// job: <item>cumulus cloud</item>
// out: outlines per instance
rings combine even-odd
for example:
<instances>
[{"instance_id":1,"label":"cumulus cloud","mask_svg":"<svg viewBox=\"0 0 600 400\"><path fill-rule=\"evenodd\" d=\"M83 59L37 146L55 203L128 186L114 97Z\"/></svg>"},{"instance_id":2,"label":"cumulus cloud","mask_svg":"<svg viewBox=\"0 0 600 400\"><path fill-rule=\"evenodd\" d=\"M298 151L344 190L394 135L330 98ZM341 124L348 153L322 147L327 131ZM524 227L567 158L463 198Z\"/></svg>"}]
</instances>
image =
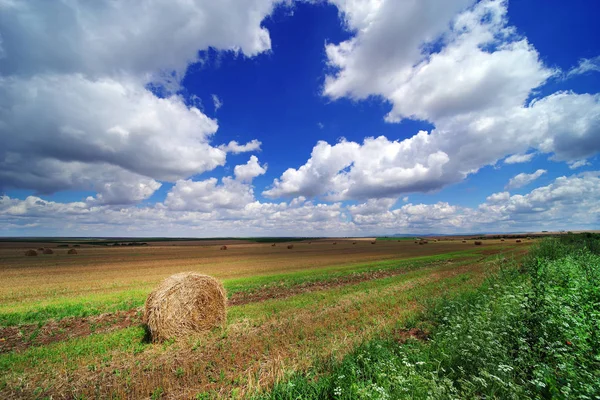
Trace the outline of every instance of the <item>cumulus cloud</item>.
<instances>
[{"instance_id":1,"label":"cumulus cloud","mask_svg":"<svg viewBox=\"0 0 600 400\"><path fill-rule=\"evenodd\" d=\"M261 142L255 139L243 145L234 140L230 141L227 145L223 145L219 146L219 149L227 153L239 154L243 152L260 151Z\"/></svg>"},{"instance_id":2,"label":"cumulus cloud","mask_svg":"<svg viewBox=\"0 0 600 400\"><path fill-rule=\"evenodd\" d=\"M220 186L216 178L211 178L202 181L182 180L177 181L175 185L168 194L164 203L168 208L174 210L199 211L209 213L217 209L239 209L243 207L254 200L253 192L251 187L235 180L229 177L224 177Z\"/></svg>"},{"instance_id":3,"label":"cumulus cloud","mask_svg":"<svg viewBox=\"0 0 600 400\"><path fill-rule=\"evenodd\" d=\"M525 163L530 161L535 155L535 153L530 153L526 154L515 154L508 157L504 160L505 165L506 164L510 164Z\"/></svg>"},{"instance_id":4,"label":"cumulus cloud","mask_svg":"<svg viewBox=\"0 0 600 400\"><path fill-rule=\"evenodd\" d=\"M405 204L396 209L394 198L372 199L352 205L318 203L299 197L289 202L274 203L257 201L253 196L251 186L230 178L224 178L220 184L215 178L197 182L189 181L177 182L164 203L142 207L128 205L119 207L82 202L62 203L48 201L36 196L30 196L22 200L0 195L0 230L13 233L25 231L35 225L36 232L105 235L118 234L176 236L312 235L340 236L403 233L426 233L489 232L570 229L595 229L600 221L600 172L594 171L566 177L559 177L547 186L539 187L523 195L511 195L507 192L491 194L479 207L465 207L443 202L431 204Z\"/></svg>"},{"instance_id":5,"label":"cumulus cloud","mask_svg":"<svg viewBox=\"0 0 600 400\"><path fill-rule=\"evenodd\" d=\"M541 169L539 169L533 173L529 174L525 173L521 173L511 178L505 188L509 190L514 189L520 188L527 185L536 180L548 171Z\"/></svg>"},{"instance_id":6,"label":"cumulus cloud","mask_svg":"<svg viewBox=\"0 0 600 400\"><path fill-rule=\"evenodd\" d=\"M315 146L307 163L297 169L290 168L284 172L280 179L274 181L273 187L262 193L266 196L271 197L287 196L291 197L300 195L309 196L323 195L330 200L365 199L375 197L392 197L404 192L433 190L440 186L444 180L444 167L448 160L448 155L441 151L431 153L418 151L429 146L430 136L423 131L413 137L403 141L390 141L382 136L375 138L366 138L362 144L344 140L332 146L322 141Z\"/></svg>"},{"instance_id":7,"label":"cumulus cloud","mask_svg":"<svg viewBox=\"0 0 600 400\"><path fill-rule=\"evenodd\" d=\"M256 177L265 174L267 170L267 165L265 164L261 166L258 161L257 157L253 155L246 164L242 165L237 165L234 169L234 174L236 179L245 182L250 182Z\"/></svg>"},{"instance_id":8,"label":"cumulus cloud","mask_svg":"<svg viewBox=\"0 0 600 400\"><path fill-rule=\"evenodd\" d=\"M534 47L512 27L508 25L506 0L484 0L473 5L468 1L427 1L406 3L393 1L349 2L335 1L354 37L341 43L326 45L328 63L335 71L326 77L323 94L334 99L346 96L356 99L378 96L387 100L393 108L384 118L389 122L398 122L406 118L427 120L436 126L431 132L420 132L408 139L392 142L383 137L366 139L362 145L342 142L332 146L324 142L317 143L308 161L300 167L288 169L264 194L268 196L323 196L327 199L359 199L394 196L416 191L432 191L462 180L486 165L493 165L508 155L507 163L523 161L532 156L522 154L530 150L551 154L554 161L572 161L590 157L600 151L600 95L557 92L545 97L529 99L537 88L560 73L545 66Z\"/></svg>"},{"instance_id":9,"label":"cumulus cloud","mask_svg":"<svg viewBox=\"0 0 600 400\"><path fill-rule=\"evenodd\" d=\"M270 36L260 23L273 9L276 0L261 0L217 2L176 0L123 4L112 2L3 2L0 6L0 30L2 61L0 65L0 133L3 143L0 153L0 188L23 188L45 193L71 189L99 191L94 202L118 203L146 198L159 186L158 180L175 181L224 165L230 146L222 149L211 144L218 124L175 94L189 64L198 61L198 51L210 47L220 50L235 51L249 57L270 49ZM259 148L260 142L254 141L231 151L236 152Z\"/></svg>"}]
</instances>

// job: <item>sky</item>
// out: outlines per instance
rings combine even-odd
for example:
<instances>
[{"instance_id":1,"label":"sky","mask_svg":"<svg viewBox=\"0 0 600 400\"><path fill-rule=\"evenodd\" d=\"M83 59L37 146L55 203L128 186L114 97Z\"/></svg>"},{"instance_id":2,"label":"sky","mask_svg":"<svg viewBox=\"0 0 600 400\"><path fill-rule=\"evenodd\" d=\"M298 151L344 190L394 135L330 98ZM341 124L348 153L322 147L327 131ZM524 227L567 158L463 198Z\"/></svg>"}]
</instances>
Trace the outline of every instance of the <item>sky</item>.
<instances>
[{"instance_id":1,"label":"sky","mask_svg":"<svg viewBox=\"0 0 600 400\"><path fill-rule=\"evenodd\" d=\"M500 232L600 229L600 46L599 3L593 1L525 0L341 0L319 1L236 0L148 0L134 3L105 1L8 1L0 1L0 236L159 236L163 237L274 236L363 236L401 234Z\"/></svg>"}]
</instances>

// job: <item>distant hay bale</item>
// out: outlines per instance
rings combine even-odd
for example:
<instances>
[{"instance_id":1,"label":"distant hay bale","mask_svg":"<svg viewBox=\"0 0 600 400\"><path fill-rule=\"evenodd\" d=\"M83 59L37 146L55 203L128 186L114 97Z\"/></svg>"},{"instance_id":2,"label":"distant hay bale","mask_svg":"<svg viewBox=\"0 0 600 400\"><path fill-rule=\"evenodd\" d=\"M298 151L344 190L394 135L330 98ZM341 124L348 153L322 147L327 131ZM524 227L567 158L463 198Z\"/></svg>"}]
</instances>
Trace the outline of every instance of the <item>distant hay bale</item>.
<instances>
[{"instance_id":1,"label":"distant hay bale","mask_svg":"<svg viewBox=\"0 0 600 400\"><path fill-rule=\"evenodd\" d=\"M146 301L143 322L147 325L153 342L160 342L168 339L179 338L201 332L223 324L226 319L226 293L221 283L212 277L192 272L186 272L173 275L164 280L155 290L151 292Z\"/></svg>"},{"instance_id":2,"label":"distant hay bale","mask_svg":"<svg viewBox=\"0 0 600 400\"><path fill-rule=\"evenodd\" d=\"M227 246L225 245L224 245L220 247L220 250L227 250Z\"/></svg>"},{"instance_id":3,"label":"distant hay bale","mask_svg":"<svg viewBox=\"0 0 600 400\"><path fill-rule=\"evenodd\" d=\"M270 246L275 247L276 245L276 243L274 243Z\"/></svg>"},{"instance_id":4,"label":"distant hay bale","mask_svg":"<svg viewBox=\"0 0 600 400\"><path fill-rule=\"evenodd\" d=\"M505 241L505 239L501 239L500 238L501 242Z\"/></svg>"},{"instance_id":5,"label":"distant hay bale","mask_svg":"<svg viewBox=\"0 0 600 400\"><path fill-rule=\"evenodd\" d=\"M462 240L462 243L467 243L467 241L466 240Z\"/></svg>"},{"instance_id":6,"label":"distant hay bale","mask_svg":"<svg viewBox=\"0 0 600 400\"><path fill-rule=\"evenodd\" d=\"M522 242L519 238L518 240L517 238L516 243L521 243Z\"/></svg>"},{"instance_id":7,"label":"distant hay bale","mask_svg":"<svg viewBox=\"0 0 600 400\"><path fill-rule=\"evenodd\" d=\"M334 245L335 245L338 243L336 242L331 243Z\"/></svg>"},{"instance_id":8,"label":"distant hay bale","mask_svg":"<svg viewBox=\"0 0 600 400\"><path fill-rule=\"evenodd\" d=\"M482 245L483 244L482 241L475 241L474 244L477 245Z\"/></svg>"},{"instance_id":9,"label":"distant hay bale","mask_svg":"<svg viewBox=\"0 0 600 400\"><path fill-rule=\"evenodd\" d=\"M79 244L75 244L75 245L72 246L74 247L80 247L80 245Z\"/></svg>"},{"instance_id":10,"label":"distant hay bale","mask_svg":"<svg viewBox=\"0 0 600 400\"><path fill-rule=\"evenodd\" d=\"M421 245L428 244L428 241L426 240L420 240L419 243Z\"/></svg>"},{"instance_id":11,"label":"distant hay bale","mask_svg":"<svg viewBox=\"0 0 600 400\"><path fill-rule=\"evenodd\" d=\"M372 245L376 244L376 241L371 241L371 244L374 244Z\"/></svg>"},{"instance_id":12,"label":"distant hay bale","mask_svg":"<svg viewBox=\"0 0 600 400\"><path fill-rule=\"evenodd\" d=\"M68 254L78 254L76 250L74 249L69 249L67 253Z\"/></svg>"},{"instance_id":13,"label":"distant hay bale","mask_svg":"<svg viewBox=\"0 0 600 400\"><path fill-rule=\"evenodd\" d=\"M356 245L358 243L355 241L351 244Z\"/></svg>"},{"instance_id":14,"label":"distant hay bale","mask_svg":"<svg viewBox=\"0 0 600 400\"><path fill-rule=\"evenodd\" d=\"M287 245L287 249L293 249L294 246L292 244L288 244L290 245Z\"/></svg>"},{"instance_id":15,"label":"distant hay bale","mask_svg":"<svg viewBox=\"0 0 600 400\"><path fill-rule=\"evenodd\" d=\"M46 248L43 250L43 254L52 254L54 253L52 249L48 248Z\"/></svg>"},{"instance_id":16,"label":"distant hay bale","mask_svg":"<svg viewBox=\"0 0 600 400\"><path fill-rule=\"evenodd\" d=\"M25 256L36 256L39 254L35 251L37 250L30 249L25 252Z\"/></svg>"},{"instance_id":17,"label":"distant hay bale","mask_svg":"<svg viewBox=\"0 0 600 400\"><path fill-rule=\"evenodd\" d=\"M45 250L43 249L45 248L41 247L37 249L39 252L43 252Z\"/></svg>"}]
</instances>

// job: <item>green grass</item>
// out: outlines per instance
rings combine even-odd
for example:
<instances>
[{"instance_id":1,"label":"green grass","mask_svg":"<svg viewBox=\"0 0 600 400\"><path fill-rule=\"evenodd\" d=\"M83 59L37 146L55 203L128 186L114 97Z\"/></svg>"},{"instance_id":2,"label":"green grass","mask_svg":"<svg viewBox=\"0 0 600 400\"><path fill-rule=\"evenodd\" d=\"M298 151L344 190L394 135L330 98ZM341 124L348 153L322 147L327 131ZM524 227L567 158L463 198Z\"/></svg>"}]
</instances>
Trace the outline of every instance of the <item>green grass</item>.
<instances>
[{"instance_id":1,"label":"green grass","mask_svg":"<svg viewBox=\"0 0 600 400\"><path fill-rule=\"evenodd\" d=\"M329 307L333 307L347 299L352 308L363 309L367 304L381 310L385 310L400 302L417 301L433 296L437 296L450 286L460 287L463 282L469 279L469 273L448 278L440 282L423 283L406 290L397 291L401 285L428 276L433 270L443 268L438 266L411 271L401 275L368 281L328 290L301 294L283 299L277 299L228 308L228 326L242 321L250 321L252 325L257 326L270 319L288 318L294 315L295 310L312 310L318 312ZM73 370L84 364L97 365L103 359L108 360L124 352L142 353L149 345L146 340L146 332L140 325L113 332L101 334L96 334L38 347L32 347L21 352L0 354L0 370L15 375L21 374L27 370L35 369L36 373L50 373L54 370ZM356 323L367 323L373 316L365 314L359 317L364 320ZM319 340L326 341L328 335L323 335ZM398 318L393 315L387 315L386 318ZM387 295L393 291L393 296ZM220 332L213 332L218 336Z\"/></svg>"},{"instance_id":2,"label":"green grass","mask_svg":"<svg viewBox=\"0 0 600 400\"><path fill-rule=\"evenodd\" d=\"M404 345L397 344L392 335L364 344L341 362L322 366L302 376L298 375L278 384L271 392L257 397L276 399L315 399L319 398L354 399L419 399L494 398L511 399L566 398L591 399L600 398L600 257L595 251L597 243L571 238L565 242L551 238L535 247L520 272L517 267L503 269L499 274L489 278L481 288L451 300L440 301L432 306L421 318L434 327L431 342L423 343L414 341Z\"/></svg>"},{"instance_id":3,"label":"green grass","mask_svg":"<svg viewBox=\"0 0 600 400\"><path fill-rule=\"evenodd\" d=\"M107 361L114 352L135 352L142 351L147 345L144 340L146 330L140 326L123 329L109 334L94 334L84 337L72 339L45 346L34 347L22 352L16 353L12 352L0 355L0 371L12 374L22 373L27 368L35 367L38 372L50 371L58 365L62 368L69 370L73 370L86 361L107 355Z\"/></svg>"},{"instance_id":4,"label":"green grass","mask_svg":"<svg viewBox=\"0 0 600 400\"><path fill-rule=\"evenodd\" d=\"M110 312L126 310L142 306L152 286L147 285L114 293L103 293L74 297L59 297L49 300L29 302L25 304L17 302L5 303L0 306L0 326L12 326L29 323L42 323L50 319L61 319L67 317L83 317ZM229 296L239 292L251 292L272 287L290 287L310 282L334 280L354 274L359 274L372 271L402 269L408 270L422 267L430 263L440 261L448 261L459 258L470 258L477 257L478 248L439 255L416 257L408 259L394 260L333 266L325 268L315 268L291 273L230 279L223 282Z\"/></svg>"}]
</instances>

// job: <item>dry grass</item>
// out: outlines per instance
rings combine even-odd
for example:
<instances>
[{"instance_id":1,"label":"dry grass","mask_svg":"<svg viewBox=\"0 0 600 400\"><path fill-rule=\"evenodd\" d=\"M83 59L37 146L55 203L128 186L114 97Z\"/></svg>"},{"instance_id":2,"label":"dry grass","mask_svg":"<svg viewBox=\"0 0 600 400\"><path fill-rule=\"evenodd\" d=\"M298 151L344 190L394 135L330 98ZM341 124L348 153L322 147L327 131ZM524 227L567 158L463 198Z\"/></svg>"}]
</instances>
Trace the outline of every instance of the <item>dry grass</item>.
<instances>
[{"instance_id":1,"label":"dry grass","mask_svg":"<svg viewBox=\"0 0 600 400\"><path fill-rule=\"evenodd\" d=\"M166 279L154 290L150 293L145 304L144 322L148 327L152 340L158 342L174 338L183 338L222 325L226 316L226 295L222 284L212 277L191 272L174 274Z\"/></svg>"},{"instance_id":2,"label":"dry grass","mask_svg":"<svg viewBox=\"0 0 600 400\"><path fill-rule=\"evenodd\" d=\"M227 244L233 251L214 251L215 242L206 245L202 242L196 242L196 247L188 243L180 246L170 245L153 245L145 247L93 247L83 246L78 249L78 257L23 257L25 249L21 244L15 247L0 246L0 275L3 283L0 287L0 309L15 311L23 310L33 301L50 301L90 295L123 293L137 288L149 290L167 277L183 270L192 270L221 279L241 278L259 275L268 275L345 265L434 255L465 250L458 242L444 242L432 243L426 246L414 246L410 241L394 242L382 242L375 246L354 246L352 240L336 242L338 246L331 246L331 241L313 241L311 245L299 242L295 244L294 252L287 251L285 246L272 247L254 243ZM499 240L486 240L486 244L500 244Z\"/></svg>"},{"instance_id":3,"label":"dry grass","mask_svg":"<svg viewBox=\"0 0 600 400\"><path fill-rule=\"evenodd\" d=\"M153 346L138 354L113 352L109 358L100 357L96 360L82 359L80 364L67 373L52 370L48 376L32 370L27 378L28 384L25 394L37 387L52 387L57 398L73 397L77 394L93 398L145 398L157 388L161 388L167 398L191 398L201 391L210 390L221 398L238 398L266 389L292 371L302 372L319 362L340 359L357 345L393 327L420 307L419 299L478 284L484 275L485 266L481 264L459 265L445 264L416 273L412 277L368 290L337 290L331 297L311 296L304 302L287 306L276 312L269 312L272 306L274 311L280 302L270 302L260 305L261 312L257 317L252 314L253 305L249 305L244 312L247 317L234 320L223 329L211 331L199 340L163 346ZM448 281L461 275L466 279Z\"/></svg>"}]
</instances>

